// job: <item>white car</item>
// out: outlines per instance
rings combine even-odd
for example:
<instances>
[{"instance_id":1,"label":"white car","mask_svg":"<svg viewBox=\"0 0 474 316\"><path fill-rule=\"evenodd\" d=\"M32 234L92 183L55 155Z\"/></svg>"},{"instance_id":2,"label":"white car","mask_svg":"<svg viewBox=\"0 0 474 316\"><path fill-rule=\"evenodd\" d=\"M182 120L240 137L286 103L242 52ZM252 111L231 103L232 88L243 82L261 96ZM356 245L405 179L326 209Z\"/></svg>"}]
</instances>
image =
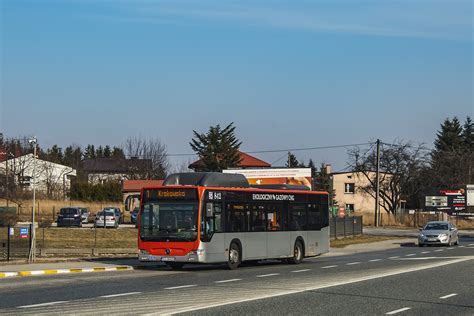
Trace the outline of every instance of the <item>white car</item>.
<instances>
[{"instance_id":1,"label":"white car","mask_svg":"<svg viewBox=\"0 0 474 316\"><path fill-rule=\"evenodd\" d=\"M447 221L431 221L426 224L420 231L418 238L418 245L421 247L425 245L445 245L450 246L459 244L459 240L458 231L456 227L451 223Z\"/></svg>"},{"instance_id":2,"label":"white car","mask_svg":"<svg viewBox=\"0 0 474 316\"><path fill-rule=\"evenodd\" d=\"M94 225L99 228L102 227L106 228L108 227L117 228L119 225L118 219L115 214L116 213L112 210L105 210L97 213L95 220ZM105 216L105 220L104 222L104 218Z\"/></svg>"}]
</instances>

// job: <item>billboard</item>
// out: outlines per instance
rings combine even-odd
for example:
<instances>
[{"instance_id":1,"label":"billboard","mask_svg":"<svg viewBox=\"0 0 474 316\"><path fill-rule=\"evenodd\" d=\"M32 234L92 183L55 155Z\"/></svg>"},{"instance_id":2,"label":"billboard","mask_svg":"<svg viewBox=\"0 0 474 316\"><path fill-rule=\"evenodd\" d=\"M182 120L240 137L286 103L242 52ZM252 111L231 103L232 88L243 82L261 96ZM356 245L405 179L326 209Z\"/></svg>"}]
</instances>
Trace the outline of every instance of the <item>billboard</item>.
<instances>
[{"instance_id":1,"label":"billboard","mask_svg":"<svg viewBox=\"0 0 474 316\"><path fill-rule=\"evenodd\" d=\"M466 194L467 206L474 206L474 185L472 184L466 186Z\"/></svg>"},{"instance_id":2,"label":"billboard","mask_svg":"<svg viewBox=\"0 0 474 316\"><path fill-rule=\"evenodd\" d=\"M450 214L457 215L472 215L467 213L466 192L466 188L456 188L454 189L434 189L430 190L429 194L425 194L425 209L432 211L441 211L446 212Z\"/></svg>"},{"instance_id":3,"label":"billboard","mask_svg":"<svg viewBox=\"0 0 474 316\"><path fill-rule=\"evenodd\" d=\"M311 168L268 168L264 169L229 169L223 170L223 173L233 173L242 174L246 177L250 184L292 184L305 185L311 189L312 178L311 177Z\"/></svg>"}]
</instances>

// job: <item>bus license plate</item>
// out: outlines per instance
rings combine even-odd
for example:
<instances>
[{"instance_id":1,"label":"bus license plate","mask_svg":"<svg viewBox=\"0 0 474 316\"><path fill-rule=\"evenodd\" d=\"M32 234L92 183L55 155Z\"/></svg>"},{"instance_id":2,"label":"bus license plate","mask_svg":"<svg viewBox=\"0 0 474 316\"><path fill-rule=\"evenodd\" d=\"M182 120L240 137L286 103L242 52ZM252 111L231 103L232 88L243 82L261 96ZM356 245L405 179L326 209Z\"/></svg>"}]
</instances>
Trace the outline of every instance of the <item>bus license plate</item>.
<instances>
[{"instance_id":1,"label":"bus license plate","mask_svg":"<svg viewBox=\"0 0 474 316\"><path fill-rule=\"evenodd\" d=\"M175 257L162 257L162 261L167 262L175 261Z\"/></svg>"}]
</instances>

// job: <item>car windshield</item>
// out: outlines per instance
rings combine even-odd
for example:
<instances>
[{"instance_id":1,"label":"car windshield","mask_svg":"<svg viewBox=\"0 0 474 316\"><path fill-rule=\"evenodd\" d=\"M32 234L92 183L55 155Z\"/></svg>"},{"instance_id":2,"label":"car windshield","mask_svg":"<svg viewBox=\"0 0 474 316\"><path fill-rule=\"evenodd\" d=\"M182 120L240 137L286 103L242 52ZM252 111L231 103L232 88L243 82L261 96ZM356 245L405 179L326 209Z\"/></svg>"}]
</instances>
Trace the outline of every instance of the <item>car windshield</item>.
<instances>
[{"instance_id":1,"label":"car windshield","mask_svg":"<svg viewBox=\"0 0 474 316\"><path fill-rule=\"evenodd\" d=\"M424 228L424 230L448 230L448 226L447 224L439 223L428 223Z\"/></svg>"},{"instance_id":2,"label":"car windshield","mask_svg":"<svg viewBox=\"0 0 474 316\"><path fill-rule=\"evenodd\" d=\"M105 216L113 216L115 215L113 211L109 210L111 211L108 210L106 211L105 212L106 213ZM100 216L104 216L104 212L105 211L101 211L97 214L100 218Z\"/></svg>"},{"instance_id":3,"label":"car windshield","mask_svg":"<svg viewBox=\"0 0 474 316\"><path fill-rule=\"evenodd\" d=\"M78 214L78 210L74 208L64 208L60 210L60 214L63 215L76 215Z\"/></svg>"},{"instance_id":4,"label":"car windshield","mask_svg":"<svg viewBox=\"0 0 474 316\"><path fill-rule=\"evenodd\" d=\"M81 214L87 214L87 209L81 209Z\"/></svg>"},{"instance_id":5,"label":"car windshield","mask_svg":"<svg viewBox=\"0 0 474 316\"><path fill-rule=\"evenodd\" d=\"M148 203L144 205L140 218L140 236L142 240L163 241L193 241L197 239L198 210L198 206L197 202L182 203L184 202L174 203L170 202L168 203Z\"/></svg>"}]
</instances>

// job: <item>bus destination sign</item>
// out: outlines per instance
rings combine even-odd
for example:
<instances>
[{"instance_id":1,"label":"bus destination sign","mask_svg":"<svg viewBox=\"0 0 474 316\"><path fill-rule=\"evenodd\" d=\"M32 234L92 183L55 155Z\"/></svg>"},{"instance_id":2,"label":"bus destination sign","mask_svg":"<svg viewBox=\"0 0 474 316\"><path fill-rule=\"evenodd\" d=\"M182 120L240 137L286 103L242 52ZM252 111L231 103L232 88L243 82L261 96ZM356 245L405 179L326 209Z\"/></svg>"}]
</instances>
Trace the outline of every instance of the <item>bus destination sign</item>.
<instances>
[{"instance_id":1,"label":"bus destination sign","mask_svg":"<svg viewBox=\"0 0 474 316\"><path fill-rule=\"evenodd\" d=\"M145 196L147 199L170 200L182 200L197 199L196 189L188 189L168 188L164 189L163 187L159 189L145 189Z\"/></svg>"}]
</instances>

